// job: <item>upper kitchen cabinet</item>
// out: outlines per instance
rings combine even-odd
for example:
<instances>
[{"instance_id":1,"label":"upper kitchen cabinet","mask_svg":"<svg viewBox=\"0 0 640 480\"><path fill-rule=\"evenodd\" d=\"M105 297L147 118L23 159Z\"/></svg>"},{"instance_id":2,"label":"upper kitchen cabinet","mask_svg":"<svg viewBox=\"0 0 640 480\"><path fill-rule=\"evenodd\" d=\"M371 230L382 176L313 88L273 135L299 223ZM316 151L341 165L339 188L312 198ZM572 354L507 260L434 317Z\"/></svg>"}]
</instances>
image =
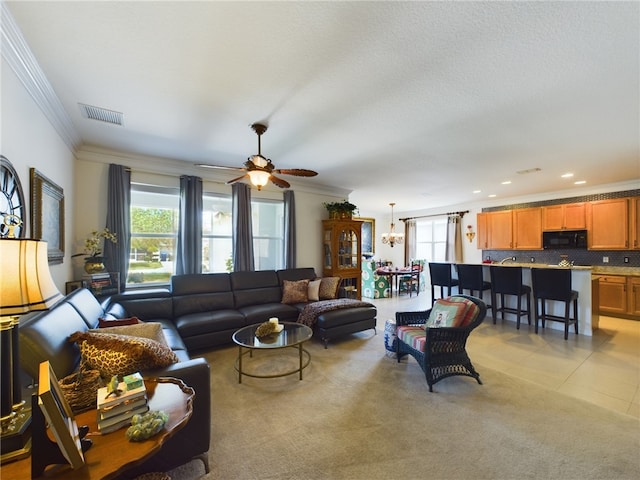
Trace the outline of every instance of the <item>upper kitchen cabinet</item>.
<instances>
[{"instance_id":1,"label":"upper kitchen cabinet","mask_svg":"<svg viewBox=\"0 0 640 480\"><path fill-rule=\"evenodd\" d=\"M630 249L640 249L640 197L634 197L630 199Z\"/></svg>"},{"instance_id":2,"label":"upper kitchen cabinet","mask_svg":"<svg viewBox=\"0 0 640 480\"><path fill-rule=\"evenodd\" d=\"M542 249L542 208L528 208L512 210L513 220L513 226L514 238L513 244L515 249L531 250Z\"/></svg>"},{"instance_id":3,"label":"upper kitchen cabinet","mask_svg":"<svg viewBox=\"0 0 640 480\"><path fill-rule=\"evenodd\" d=\"M542 207L542 228L544 231L569 229L570 230L578 230L586 228L586 204L582 202L549 206Z\"/></svg>"},{"instance_id":4,"label":"upper kitchen cabinet","mask_svg":"<svg viewBox=\"0 0 640 480\"><path fill-rule=\"evenodd\" d=\"M587 210L588 249L596 250L621 250L629 249L629 232L630 228L629 215L630 210L629 205L631 201L627 198L614 199L588 202Z\"/></svg>"},{"instance_id":5,"label":"upper kitchen cabinet","mask_svg":"<svg viewBox=\"0 0 640 480\"><path fill-rule=\"evenodd\" d=\"M512 215L511 210L505 210L503 211L477 213L477 249L512 249Z\"/></svg>"}]
</instances>

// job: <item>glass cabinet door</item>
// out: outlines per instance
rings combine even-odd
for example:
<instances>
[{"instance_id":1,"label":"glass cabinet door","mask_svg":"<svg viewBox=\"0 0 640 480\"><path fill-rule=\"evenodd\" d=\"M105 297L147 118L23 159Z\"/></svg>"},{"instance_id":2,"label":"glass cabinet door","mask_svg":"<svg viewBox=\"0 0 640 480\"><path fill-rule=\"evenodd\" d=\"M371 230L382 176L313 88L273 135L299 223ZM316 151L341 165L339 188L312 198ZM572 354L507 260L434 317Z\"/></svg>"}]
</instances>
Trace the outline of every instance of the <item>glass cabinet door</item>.
<instances>
[{"instance_id":1,"label":"glass cabinet door","mask_svg":"<svg viewBox=\"0 0 640 480\"><path fill-rule=\"evenodd\" d=\"M346 228L340 231L338 239L338 267L345 269L358 269L359 247L360 243L357 231L347 228Z\"/></svg>"},{"instance_id":2,"label":"glass cabinet door","mask_svg":"<svg viewBox=\"0 0 640 480\"><path fill-rule=\"evenodd\" d=\"M323 244L324 252L324 269L332 269L332 229L325 229L324 232Z\"/></svg>"}]
</instances>

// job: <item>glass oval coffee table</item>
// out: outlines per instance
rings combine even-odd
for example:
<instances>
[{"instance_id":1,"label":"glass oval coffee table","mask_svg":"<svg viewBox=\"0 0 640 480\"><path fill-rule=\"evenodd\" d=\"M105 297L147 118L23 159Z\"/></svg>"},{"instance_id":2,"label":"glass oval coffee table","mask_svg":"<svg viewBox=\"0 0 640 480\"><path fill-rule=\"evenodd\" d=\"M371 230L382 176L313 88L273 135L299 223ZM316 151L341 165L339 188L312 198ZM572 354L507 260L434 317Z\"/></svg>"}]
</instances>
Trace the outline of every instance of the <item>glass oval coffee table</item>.
<instances>
[{"instance_id":1,"label":"glass oval coffee table","mask_svg":"<svg viewBox=\"0 0 640 480\"><path fill-rule=\"evenodd\" d=\"M284 327L282 331L265 337L257 338L255 334L260 324L251 325L240 329L234 333L232 337L234 342L238 345L238 357L235 363L235 368L238 373L238 377L239 383L242 383L242 375L257 378L271 378L282 377L299 372L299 379L302 380L303 375L302 371L309 365L311 356L309 352L303 348L303 343L309 340L312 336L312 329L305 325L292 322L279 322ZM243 367L243 357L248 354L252 358L254 350L266 350L283 349L285 348L294 348L298 350L298 363L297 368L281 372L269 374L262 374L247 372Z\"/></svg>"}]
</instances>

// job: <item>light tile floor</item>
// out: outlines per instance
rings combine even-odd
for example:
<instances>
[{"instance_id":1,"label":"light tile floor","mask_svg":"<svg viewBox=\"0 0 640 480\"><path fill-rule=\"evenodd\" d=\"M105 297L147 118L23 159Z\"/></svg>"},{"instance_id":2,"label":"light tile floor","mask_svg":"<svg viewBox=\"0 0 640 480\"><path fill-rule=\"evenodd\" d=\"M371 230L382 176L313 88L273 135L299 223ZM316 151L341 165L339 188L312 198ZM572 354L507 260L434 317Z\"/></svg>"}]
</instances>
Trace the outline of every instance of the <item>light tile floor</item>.
<instances>
[{"instance_id":1,"label":"light tile floor","mask_svg":"<svg viewBox=\"0 0 640 480\"><path fill-rule=\"evenodd\" d=\"M469 337L467 348L472 361L480 373L483 366L535 383L545 387L598 405L640 419L640 321L600 316L600 328L590 337L582 335L577 336L570 330L569 339L565 342L562 331L548 328L535 335L533 326L528 326L525 319L518 332L515 321L499 320L494 326L490 313L485 321ZM395 318L395 311L427 310L431 305L429 292L422 292L417 296L404 295L378 300L364 299L375 304L378 310L378 331L383 334L386 320Z\"/></svg>"}]
</instances>

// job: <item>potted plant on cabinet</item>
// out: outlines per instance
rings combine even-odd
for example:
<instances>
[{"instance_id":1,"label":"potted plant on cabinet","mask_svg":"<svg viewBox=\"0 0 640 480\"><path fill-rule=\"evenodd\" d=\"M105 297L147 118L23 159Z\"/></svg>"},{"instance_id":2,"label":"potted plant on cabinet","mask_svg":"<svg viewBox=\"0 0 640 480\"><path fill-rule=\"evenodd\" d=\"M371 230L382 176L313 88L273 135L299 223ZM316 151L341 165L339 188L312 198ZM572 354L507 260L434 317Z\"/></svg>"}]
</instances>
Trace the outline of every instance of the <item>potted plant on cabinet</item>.
<instances>
[{"instance_id":1,"label":"potted plant on cabinet","mask_svg":"<svg viewBox=\"0 0 640 480\"><path fill-rule=\"evenodd\" d=\"M111 232L106 228L100 232L96 231L92 231L89 237L85 238L84 251L82 252L71 256L73 257L80 256L85 256L85 264L84 268L87 273L91 274L104 271L105 268L103 262L105 257L102 257L102 241L110 241L117 244L117 238L115 233Z\"/></svg>"},{"instance_id":2,"label":"potted plant on cabinet","mask_svg":"<svg viewBox=\"0 0 640 480\"><path fill-rule=\"evenodd\" d=\"M351 219L355 211L357 211L358 207L346 200L338 202L327 202L323 203L324 207L326 208L329 213L329 219Z\"/></svg>"}]
</instances>

